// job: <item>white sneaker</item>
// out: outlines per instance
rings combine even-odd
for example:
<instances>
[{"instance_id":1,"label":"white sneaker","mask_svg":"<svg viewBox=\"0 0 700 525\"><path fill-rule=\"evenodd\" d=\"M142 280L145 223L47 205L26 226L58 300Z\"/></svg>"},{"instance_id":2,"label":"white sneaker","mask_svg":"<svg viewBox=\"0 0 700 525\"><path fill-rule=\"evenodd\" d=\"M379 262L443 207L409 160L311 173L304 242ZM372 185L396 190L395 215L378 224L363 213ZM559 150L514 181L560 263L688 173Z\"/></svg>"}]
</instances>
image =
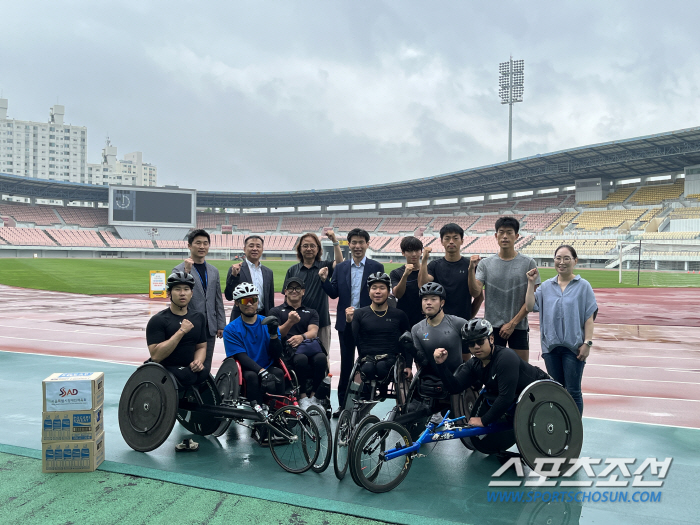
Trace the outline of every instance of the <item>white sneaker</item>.
<instances>
[{"instance_id":1,"label":"white sneaker","mask_svg":"<svg viewBox=\"0 0 700 525\"><path fill-rule=\"evenodd\" d=\"M315 396L310 396L312 397L306 399L309 399L309 405L315 405L319 407L321 407L321 404L319 400L317 400Z\"/></svg>"},{"instance_id":2,"label":"white sneaker","mask_svg":"<svg viewBox=\"0 0 700 525\"><path fill-rule=\"evenodd\" d=\"M309 406L311 403L310 399L307 397L305 397L299 400L299 405L302 410L306 410Z\"/></svg>"}]
</instances>

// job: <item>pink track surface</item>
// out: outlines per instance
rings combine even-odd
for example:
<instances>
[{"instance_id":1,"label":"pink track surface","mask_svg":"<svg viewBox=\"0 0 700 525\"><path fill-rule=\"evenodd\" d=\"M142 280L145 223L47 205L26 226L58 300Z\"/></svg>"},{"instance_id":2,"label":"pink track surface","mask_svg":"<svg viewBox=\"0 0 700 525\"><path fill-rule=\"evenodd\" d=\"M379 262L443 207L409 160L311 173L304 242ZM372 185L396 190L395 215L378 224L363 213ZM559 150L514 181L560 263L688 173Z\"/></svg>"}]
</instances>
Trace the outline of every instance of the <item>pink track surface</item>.
<instances>
[{"instance_id":1,"label":"pink track surface","mask_svg":"<svg viewBox=\"0 0 700 525\"><path fill-rule=\"evenodd\" d=\"M596 295L600 310L595 329L595 344L587 363L583 379L585 416L590 417L700 428L700 289L598 289ZM148 356L144 332L148 318L168 305L165 300L150 300L144 296L91 296L15 288L0 285L0 297L4 312L0 324L0 350L61 356L69 356L140 365ZM545 369L540 353L538 318L531 314L530 362ZM331 370L336 380L339 375L339 348L334 331L331 349ZM216 371L225 356L223 344L217 341L213 367ZM335 315L335 300L330 312Z\"/></svg>"}]
</instances>

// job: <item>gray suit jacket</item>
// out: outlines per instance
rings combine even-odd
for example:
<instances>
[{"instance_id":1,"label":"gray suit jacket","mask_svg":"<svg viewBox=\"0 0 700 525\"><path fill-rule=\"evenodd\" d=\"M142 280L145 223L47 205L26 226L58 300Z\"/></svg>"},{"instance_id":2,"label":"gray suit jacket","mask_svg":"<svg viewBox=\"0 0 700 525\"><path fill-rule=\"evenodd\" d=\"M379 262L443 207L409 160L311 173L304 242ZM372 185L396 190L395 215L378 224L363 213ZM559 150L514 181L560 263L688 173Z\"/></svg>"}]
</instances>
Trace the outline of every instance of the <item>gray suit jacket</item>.
<instances>
[{"instance_id":1,"label":"gray suit jacket","mask_svg":"<svg viewBox=\"0 0 700 525\"><path fill-rule=\"evenodd\" d=\"M259 313L264 316L269 315L269 311L275 306L274 301L274 278L273 271L268 267L261 265L263 277L263 285L264 303L262 309ZM230 301L233 300L233 291L238 284L245 282L252 283L252 279L248 265L245 263L241 265L241 270L237 276L233 276L230 266L227 273L225 292L226 299ZM230 321L232 321L240 316L240 310L235 304L231 313Z\"/></svg>"},{"instance_id":2,"label":"gray suit jacket","mask_svg":"<svg viewBox=\"0 0 700 525\"><path fill-rule=\"evenodd\" d=\"M192 268L192 272L195 282L192 299L188 307L195 311L203 313L207 321L209 337L216 336L217 330L223 330L226 325L224 306L221 292L219 271L216 267L210 264L205 261L207 273L207 292L205 295L202 282L196 269ZM173 271L184 271L185 264L184 261L173 269Z\"/></svg>"}]
</instances>

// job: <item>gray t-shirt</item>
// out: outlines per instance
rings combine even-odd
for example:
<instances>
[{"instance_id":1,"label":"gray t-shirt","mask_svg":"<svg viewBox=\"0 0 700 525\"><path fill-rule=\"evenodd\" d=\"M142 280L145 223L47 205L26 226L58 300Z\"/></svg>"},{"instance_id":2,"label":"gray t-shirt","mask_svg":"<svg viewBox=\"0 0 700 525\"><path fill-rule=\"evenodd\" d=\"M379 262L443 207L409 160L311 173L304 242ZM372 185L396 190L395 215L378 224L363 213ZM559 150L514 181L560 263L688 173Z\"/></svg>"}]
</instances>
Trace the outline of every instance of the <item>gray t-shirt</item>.
<instances>
[{"instance_id":1,"label":"gray t-shirt","mask_svg":"<svg viewBox=\"0 0 700 525\"><path fill-rule=\"evenodd\" d=\"M530 257L517 253L514 259L507 261L502 260L497 254L480 261L476 270L476 279L483 283L485 287L485 318L495 327L499 327L511 321L524 305L528 282L526 273L537 266L535 261ZM528 329L528 321L526 316L514 329L523 330ZM535 284L541 283L539 276Z\"/></svg>"},{"instance_id":2,"label":"gray t-shirt","mask_svg":"<svg viewBox=\"0 0 700 525\"><path fill-rule=\"evenodd\" d=\"M430 373L434 375L439 376L434 359L434 351L438 348L445 348L448 353L446 364L449 370L453 373L462 362L462 345L460 332L462 327L468 322L464 319L453 315L445 314L441 323L436 326L430 326L425 319L414 325L411 331L413 337L414 347L422 349L429 361Z\"/></svg>"}]
</instances>

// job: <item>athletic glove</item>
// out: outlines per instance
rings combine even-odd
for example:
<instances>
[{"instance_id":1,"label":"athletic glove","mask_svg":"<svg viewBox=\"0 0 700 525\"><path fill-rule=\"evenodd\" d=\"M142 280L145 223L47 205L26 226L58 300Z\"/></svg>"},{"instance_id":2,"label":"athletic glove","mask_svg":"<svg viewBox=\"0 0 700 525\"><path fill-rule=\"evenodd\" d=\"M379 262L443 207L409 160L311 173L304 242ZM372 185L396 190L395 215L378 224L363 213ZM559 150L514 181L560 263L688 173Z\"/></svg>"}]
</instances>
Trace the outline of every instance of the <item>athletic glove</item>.
<instances>
[{"instance_id":1,"label":"athletic glove","mask_svg":"<svg viewBox=\"0 0 700 525\"><path fill-rule=\"evenodd\" d=\"M276 385L280 383L280 380L273 374L269 372L266 369L262 368L258 373L260 380L261 386L265 392L272 393L276 393Z\"/></svg>"},{"instance_id":2,"label":"athletic glove","mask_svg":"<svg viewBox=\"0 0 700 525\"><path fill-rule=\"evenodd\" d=\"M415 358L416 354L417 354L417 350L414 345L413 338L411 332L405 331L399 338L399 344L401 348Z\"/></svg>"},{"instance_id":3,"label":"athletic glove","mask_svg":"<svg viewBox=\"0 0 700 525\"><path fill-rule=\"evenodd\" d=\"M262 325L266 325L268 329L270 336L277 335L278 331L279 323L279 319L275 316L267 316L262 321Z\"/></svg>"}]
</instances>

